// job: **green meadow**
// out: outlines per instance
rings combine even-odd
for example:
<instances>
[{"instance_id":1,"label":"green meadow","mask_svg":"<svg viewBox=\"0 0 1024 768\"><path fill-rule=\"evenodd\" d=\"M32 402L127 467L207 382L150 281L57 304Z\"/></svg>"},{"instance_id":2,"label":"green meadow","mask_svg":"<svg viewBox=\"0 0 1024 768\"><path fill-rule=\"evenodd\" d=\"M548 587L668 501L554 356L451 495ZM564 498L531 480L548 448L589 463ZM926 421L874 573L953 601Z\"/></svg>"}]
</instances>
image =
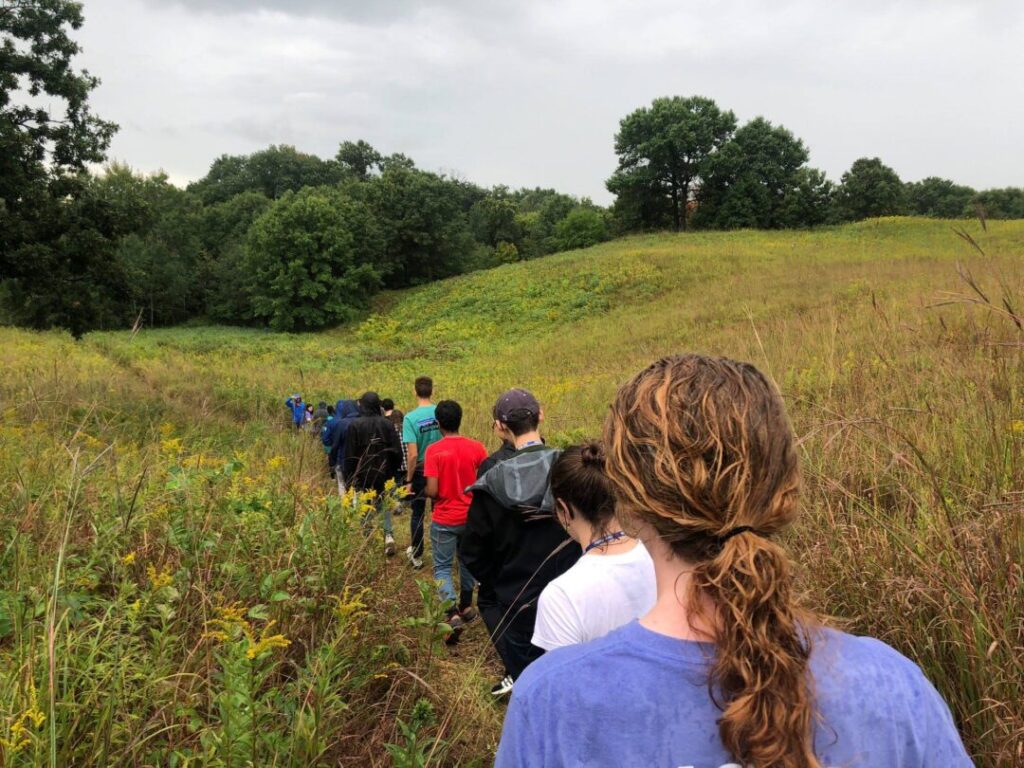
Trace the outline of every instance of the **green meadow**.
<instances>
[{"instance_id":1,"label":"green meadow","mask_svg":"<svg viewBox=\"0 0 1024 768\"><path fill-rule=\"evenodd\" d=\"M807 602L848 631L878 636L917 662L948 701L978 766L1024 765L1024 221L942 221L896 217L810 231L639 235L380 296L368 317L325 333L291 335L215 326L89 334L77 342L62 333L0 329L0 698L0 766L489 765L504 712L486 693L497 671L479 625L452 649L444 645L443 615L426 572L413 573L401 557L385 561L380 540L362 536L358 505L334 493L318 441L289 430L284 398L297 391L314 404L375 390L408 410L415 376L432 375L438 398L456 398L467 412L464 431L492 446L489 412L495 396L512 385L530 388L543 403L548 440L565 445L597 434L615 389L641 367L666 354L695 350L752 361L775 378L785 397L799 440L804 476L803 516L787 540ZM407 515L395 525L407 537Z\"/></svg>"}]
</instances>

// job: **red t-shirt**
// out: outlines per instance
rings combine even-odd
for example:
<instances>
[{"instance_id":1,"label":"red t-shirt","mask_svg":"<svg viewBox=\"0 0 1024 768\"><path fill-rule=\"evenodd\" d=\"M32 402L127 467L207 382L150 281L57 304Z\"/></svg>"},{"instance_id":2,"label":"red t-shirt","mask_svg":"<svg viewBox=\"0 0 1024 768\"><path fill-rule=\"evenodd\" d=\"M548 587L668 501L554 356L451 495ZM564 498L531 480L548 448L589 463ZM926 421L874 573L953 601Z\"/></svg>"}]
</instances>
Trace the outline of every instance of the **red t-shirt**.
<instances>
[{"instance_id":1,"label":"red t-shirt","mask_svg":"<svg viewBox=\"0 0 1024 768\"><path fill-rule=\"evenodd\" d=\"M434 477L438 479L438 494L433 503L432 520L438 524L455 526L465 524L472 496L463 491L475 482L478 468L487 456L486 448L478 441L458 435L448 435L427 447L424 462L424 476L428 478Z\"/></svg>"}]
</instances>

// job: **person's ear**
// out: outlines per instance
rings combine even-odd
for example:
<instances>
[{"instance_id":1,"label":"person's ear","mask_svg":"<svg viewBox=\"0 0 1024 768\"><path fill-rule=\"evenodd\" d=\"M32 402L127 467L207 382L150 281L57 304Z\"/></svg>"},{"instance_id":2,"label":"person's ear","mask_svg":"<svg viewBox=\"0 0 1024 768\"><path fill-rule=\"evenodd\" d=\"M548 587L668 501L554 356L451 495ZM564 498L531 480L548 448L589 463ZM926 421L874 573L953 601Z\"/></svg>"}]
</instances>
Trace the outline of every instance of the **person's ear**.
<instances>
[{"instance_id":1,"label":"person's ear","mask_svg":"<svg viewBox=\"0 0 1024 768\"><path fill-rule=\"evenodd\" d=\"M556 499L556 507L560 516L564 516L566 520L570 520L574 519L574 513L570 505L562 499Z\"/></svg>"},{"instance_id":2,"label":"person's ear","mask_svg":"<svg viewBox=\"0 0 1024 768\"><path fill-rule=\"evenodd\" d=\"M538 424L543 423L545 416L544 409L540 407L538 415Z\"/></svg>"}]
</instances>

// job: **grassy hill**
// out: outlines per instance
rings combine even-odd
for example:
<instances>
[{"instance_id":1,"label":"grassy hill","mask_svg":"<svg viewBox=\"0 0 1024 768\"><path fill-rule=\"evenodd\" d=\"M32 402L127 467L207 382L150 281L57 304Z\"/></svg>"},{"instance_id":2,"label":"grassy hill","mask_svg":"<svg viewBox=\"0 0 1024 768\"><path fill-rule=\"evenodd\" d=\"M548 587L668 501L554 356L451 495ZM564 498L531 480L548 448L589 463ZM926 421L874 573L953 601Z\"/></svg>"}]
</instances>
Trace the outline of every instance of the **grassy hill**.
<instances>
[{"instance_id":1,"label":"grassy hill","mask_svg":"<svg viewBox=\"0 0 1024 768\"><path fill-rule=\"evenodd\" d=\"M12 764L133 764L391 764L385 742L407 757L422 751L432 764L488 764L502 716L484 693L492 671L485 642L477 636L452 653L437 645L438 612L429 584L418 591L409 572L360 536L354 505L331 495L318 444L287 430L283 399L292 391L331 402L373 388L407 408L415 375L433 375L439 397L459 399L467 413L466 432L488 441L489 405L507 386L528 386L545 405L549 438L563 444L596 434L617 385L664 353L694 350L752 360L781 386L802 445L806 514L789 542L812 602L859 632L876 634L919 662L948 699L978 765L1009 765L1024 752L1024 629L1022 625L1024 541L1024 408L1021 403L1024 222L946 222L890 218L810 232L753 232L638 236L383 296L364 321L320 334L284 335L222 327L91 334L77 344L63 334L0 329L0 482L11 491L0 498L0 685L2 750Z\"/></svg>"}]
</instances>

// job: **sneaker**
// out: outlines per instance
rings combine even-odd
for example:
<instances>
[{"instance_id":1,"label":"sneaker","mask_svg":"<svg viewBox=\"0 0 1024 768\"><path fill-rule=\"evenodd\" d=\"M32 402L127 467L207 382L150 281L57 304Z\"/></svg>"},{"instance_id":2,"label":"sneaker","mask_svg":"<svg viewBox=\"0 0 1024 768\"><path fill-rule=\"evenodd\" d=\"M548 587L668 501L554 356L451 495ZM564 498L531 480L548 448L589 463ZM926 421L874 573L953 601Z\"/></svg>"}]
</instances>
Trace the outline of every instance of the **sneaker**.
<instances>
[{"instance_id":1,"label":"sneaker","mask_svg":"<svg viewBox=\"0 0 1024 768\"><path fill-rule=\"evenodd\" d=\"M421 569L423 566L423 560L414 556L414 551L412 546L408 546L405 553L407 558L414 569Z\"/></svg>"},{"instance_id":2,"label":"sneaker","mask_svg":"<svg viewBox=\"0 0 1024 768\"><path fill-rule=\"evenodd\" d=\"M463 624L469 624L476 620L479 616L478 612L474 607L470 606L462 610L459 615Z\"/></svg>"},{"instance_id":3,"label":"sneaker","mask_svg":"<svg viewBox=\"0 0 1024 768\"><path fill-rule=\"evenodd\" d=\"M499 698L510 694L513 690L514 680L510 675L507 675L490 689L492 696Z\"/></svg>"},{"instance_id":4,"label":"sneaker","mask_svg":"<svg viewBox=\"0 0 1024 768\"><path fill-rule=\"evenodd\" d=\"M394 556L396 551L395 541L392 535L385 535L385 555L389 557Z\"/></svg>"},{"instance_id":5,"label":"sneaker","mask_svg":"<svg viewBox=\"0 0 1024 768\"><path fill-rule=\"evenodd\" d=\"M446 623L451 627L453 631L457 632L466 624L458 612L453 611L447 618Z\"/></svg>"}]
</instances>

